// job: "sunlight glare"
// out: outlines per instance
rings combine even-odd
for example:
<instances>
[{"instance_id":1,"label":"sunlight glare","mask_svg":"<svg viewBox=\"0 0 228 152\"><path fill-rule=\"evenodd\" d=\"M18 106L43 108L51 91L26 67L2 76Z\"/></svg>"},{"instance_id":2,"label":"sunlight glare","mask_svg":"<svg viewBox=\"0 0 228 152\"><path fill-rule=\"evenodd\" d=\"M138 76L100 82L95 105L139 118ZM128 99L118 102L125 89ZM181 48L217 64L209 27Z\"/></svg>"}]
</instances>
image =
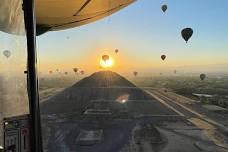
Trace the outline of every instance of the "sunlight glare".
<instances>
[{"instance_id":1,"label":"sunlight glare","mask_svg":"<svg viewBox=\"0 0 228 152\"><path fill-rule=\"evenodd\" d=\"M105 61L101 59L100 60L100 66L103 68L109 68L113 67L114 63L114 61L110 56L109 60Z\"/></svg>"}]
</instances>

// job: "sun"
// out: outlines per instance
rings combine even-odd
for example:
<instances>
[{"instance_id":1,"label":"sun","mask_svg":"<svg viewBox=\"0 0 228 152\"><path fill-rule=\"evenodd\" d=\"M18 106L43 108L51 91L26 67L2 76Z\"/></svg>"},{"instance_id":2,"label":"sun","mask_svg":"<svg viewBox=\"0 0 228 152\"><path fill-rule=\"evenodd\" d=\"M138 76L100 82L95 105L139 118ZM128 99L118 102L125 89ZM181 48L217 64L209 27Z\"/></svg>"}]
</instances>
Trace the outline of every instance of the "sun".
<instances>
[{"instance_id":1,"label":"sun","mask_svg":"<svg viewBox=\"0 0 228 152\"><path fill-rule=\"evenodd\" d=\"M100 61L100 66L103 68L109 68L113 67L114 63L114 61L110 56L109 59L105 61L101 58Z\"/></svg>"}]
</instances>

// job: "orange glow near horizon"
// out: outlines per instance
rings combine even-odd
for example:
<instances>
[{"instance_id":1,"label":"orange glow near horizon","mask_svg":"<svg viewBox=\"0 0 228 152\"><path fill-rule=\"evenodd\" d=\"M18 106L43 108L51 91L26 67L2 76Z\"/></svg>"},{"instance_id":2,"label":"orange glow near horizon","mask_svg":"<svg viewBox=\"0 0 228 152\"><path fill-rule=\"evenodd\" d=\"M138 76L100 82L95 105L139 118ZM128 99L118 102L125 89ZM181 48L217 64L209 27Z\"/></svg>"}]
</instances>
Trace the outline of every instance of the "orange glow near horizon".
<instances>
[{"instance_id":1,"label":"orange glow near horizon","mask_svg":"<svg viewBox=\"0 0 228 152\"><path fill-rule=\"evenodd\" d=\"M74 76L75 74L72 69L76 67L77 68L86 72L85 76L101 70L110 70L121 74L128 75L132 76L132 71L138 71L140 74L140 76L147 76L159 74L160 72L165 73L173 72L173 68L180 72L184 73L187 71L191 71L196 72L206 70L211 71L214 69L225 69L226 65L224 60L216 61L216 64L221 64L221 66L217 66L215 65L212 69L209 61L211 61L210 56L208 57L188 58L188 59L176 57L176 56L173 57L167 53L168 57L165 62L161 60L159 53L151 55L151 56L143 54L144 53L135 56L134 52L136 52L133 48L129 48L124 45L120 46L118 54L113 51L116 48L110 44L110 47L100 47L92 46L85 49L85 51L80 51L81 54L77 54L74 52L66 55L66 56L53 53L52 57L48 56L39 57L42 62L38 61L38 70L44 74L48 74L50 70L55 71L55 69L59 69L62 73L63 72L67 71L69 76L70 75ZM102 59L102 55L107 55L111 58L105 62Z\"/></svg>"}]
</instances>

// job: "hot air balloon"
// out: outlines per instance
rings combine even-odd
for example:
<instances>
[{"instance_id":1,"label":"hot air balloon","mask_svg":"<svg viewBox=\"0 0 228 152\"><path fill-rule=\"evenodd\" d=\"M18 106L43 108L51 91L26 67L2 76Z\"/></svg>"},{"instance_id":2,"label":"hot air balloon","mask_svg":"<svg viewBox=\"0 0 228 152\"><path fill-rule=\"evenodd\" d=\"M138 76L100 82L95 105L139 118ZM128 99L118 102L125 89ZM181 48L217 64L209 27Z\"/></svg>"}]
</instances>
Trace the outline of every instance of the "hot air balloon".
<instances>
[{"instance_id":1,"label":"hot air balloon","mask_svg":"<svg viewBox=\"0 0 228 152\"><path fill-rule=\"evenodd\" d=\"M82 70L80 72L82 76L84 73L84 71Z\"/></svg>"},{"instance_id":2,"label":"hot air balloon","mask_svg":"<svg viewBox=\"0 0 228 152\"><path fill-rule=\"evenodd\" d=\"M135 71L133 72L134 76L137 76L138 74L139 73Z\"/></svg>"},{"instance_id":3,"label":"hot air balloon","mask_svg":"<svg viewBox=\"0 0 228 152\"><path fill-rule=\"evenodd\" d=\"M49 74L52 74L52 71L49 71Z\"/></svg>"},{"instance_id":4,"label":"hot air balloon","mask_svg":"<svg viewBox=\"0 0 228 152\"><path fill-rule=\"evenodd\" d=\"M9 50L5 50L4 52L3 50L3 55L7 58L9 58L11 56L11 52Z\"/></svg>"},{"instance_id":5,"label":"hot air balloon","mask_svg":"<svg viewBox=\"0 0 228 152\"><path fill-rule=\"evenodd\" d=\"M78 72L78 68L73 68L73 70L76 74Z\"/></svg>"},{"instance_id":6,"label":"hot air balloon","mask_svg":"<svg viewBox=\"0 0 228 152\"><path fill-rule=\"evenodd\" d=\"M178 71L174 70L174 74L178 73L176 72Z\"/></svg>"},{"instance_id":7,"label":"hot air balloon","mask_svg":"<svg viewBox=\"0 0 228 152\"><path fill-rule=\"evenodd\" d=\"M136 0L70 0L66 1L58 0L36 0L35 3L36 17L35 15L36 21L36 32L38 36L46 32L51 31L57 31L77 27L90 23L109 16L118 11L126 7ZM17 34L23 34L22 30L17 30L19 26L13 26L12 23L17 23L18 19L21 19L23 16L21 1L15 0L11 1L7 0L1 0L0 5L4 13L1 13L0 25L0 30L8 33ZM12 9L14 11L12 14ZM109 5L106 3L109 2ZM11 15L9 18L9 14Z\"/></svg>"},{"instance_id":8,"label":"hot air balloon","mask_svg":"<svg viewBox=\"0 0 228 152\"><path fill-rule=\"evenodd\" d=\"M205 74L200 74L200 79L203 80L207 77L206 76Z\"/></svg>"},{"instance_id":9,"label":"hot air balloon","mask_svg":"<svg viewBox=\"0 0 228 152\"><path fill-rule=\"evenodd\" d=\"M193 34L193 30L190 28L184 28L181 32L182 37L186 42L187 43L189 39L190 39Z\"/></svg>"},{"instance_id":10,"label":"hot air balloon","mask_svg":"<svg viewBox=\"0 0 228 152\"><path fill-rule=\"evenodd\" d=\"M119 51L118 49L115 49L115 50L116 55Z\"/></svg>"},{"instance_id":11,"label":"hot air balloon","mask_svg":"<svg viewBox=\"0 0 228 152\"><path fill-rule=\"evenodd\" d=\"M56 69L56 72L60 71L58 70L60 69Z\"/></svg>"},{"instance_id":12,"label":"hot air balloon","mask_svg":"<svg viewBox=\"0 0 228 152\"><path fill-rule=\"evenodd\" d=\"M167 5L162 5L161 8L164 13L165 13L168 7Z\"/></svg>"},{"instance_id":13,"label":"hot air balloon","mask_svg":"<svg viewBox=\"0 0 228 152\"><path fill-rule=\"evenodd\" d=\"M109 56L107 55L103 55L102 58L102 59L105 63L108 59L109 61Z\"/></svg>"},{"instance_id":14,"label":"hot air balloon","mask_svg":"<svg viewBox=\"0 0 228 152\"><path fill-rule=\"evenodd\" d=\"M164 60L165 60L166 56L167 55L161 55L161 59Z\"/></svg>"},{"instance_id":15,"label":"hot air balloon","mask_svg":"<svg viewBox=\"0 0 228 152\"><path fill-rule=\"evenodd\" d=\"M65 75L68 75L68 72L64 72Z\"/></svg>"}]
</instances>

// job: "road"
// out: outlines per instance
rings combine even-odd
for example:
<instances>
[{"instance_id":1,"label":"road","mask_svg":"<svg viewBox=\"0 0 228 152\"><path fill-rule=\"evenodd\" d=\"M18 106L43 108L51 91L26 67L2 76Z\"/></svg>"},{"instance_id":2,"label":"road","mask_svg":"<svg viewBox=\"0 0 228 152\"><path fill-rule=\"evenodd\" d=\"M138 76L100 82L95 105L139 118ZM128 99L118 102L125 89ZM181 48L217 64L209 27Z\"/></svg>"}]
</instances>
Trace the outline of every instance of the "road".
<instances>
[{"instance_id":1,"label":"road","mask_svg":"<svg viewBox=\"0 0 228 152\"><path fill-rule=\"evenodd\" d=\"M146 92L155 98L166 106L173 109L178 113L183 116L189 121L191 122L198 127L206 131L207 133L210 137L217 145L226 149L228 149L228 144L227 137L223 135L223 133L227 134L228 132L228 128L226 127L226 123L224 120L224 118L220 118L220 120L223 119L223 121L216 121L217 117L213 118L216 120L211 119L211 118L207 117L211 115L205 112L205 111L206 110L190 108L195 104L193 100L192 102L191 99L183 98L181 100L181 96L171 92L165 92L161 90L149 89L146 90ZM220 139L215 136L221 135ZM170 94L172 94L171 98ZM188 100L186 103L186 99ZM207 116L207 115L204 114L208 114L209 115Z\"/></svg>"}]
</instances>

